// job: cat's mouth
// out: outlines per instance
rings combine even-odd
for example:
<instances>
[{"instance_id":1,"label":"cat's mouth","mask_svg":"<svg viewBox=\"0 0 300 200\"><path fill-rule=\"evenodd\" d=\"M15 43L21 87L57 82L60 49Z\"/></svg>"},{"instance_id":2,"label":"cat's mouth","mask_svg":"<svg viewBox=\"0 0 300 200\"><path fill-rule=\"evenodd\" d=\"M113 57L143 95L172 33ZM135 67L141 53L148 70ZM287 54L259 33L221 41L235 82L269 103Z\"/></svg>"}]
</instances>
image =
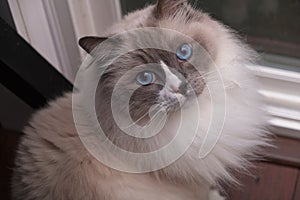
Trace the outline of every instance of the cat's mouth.
<instances>
[{"instance_id":1,"label":"cat's mouth","mask_svg":"<svg viewBox=\"0 0 300 200\"><path fill-rule=\"evenodd\" d=\"M186 102L188 98L188 96L180 94L174 94L174 97L168 98L163 102L159 105L169 113L175 112L179 110Z\"/></svg>"},{"instance_id":2,"label":"cat's mouth","mask_svg":"<svg viewBox=\"0 0 300 200\"><path fill-rule=\"evenodd\" d=\"M184 93L176 92L177 93L171 92L169 92L165 95L164 96L161 92L159 99L158 98L159 104L159 105L169 113L178 111L179 110L183 107L182 106L186 105L190 99L195 98L202 93L200 91L200 93L196 90L194 90L199 88L194 88L192 85L188 84L187 85ZM201 87L201 91L203 90Z\"/></svg>"}]
</instances>

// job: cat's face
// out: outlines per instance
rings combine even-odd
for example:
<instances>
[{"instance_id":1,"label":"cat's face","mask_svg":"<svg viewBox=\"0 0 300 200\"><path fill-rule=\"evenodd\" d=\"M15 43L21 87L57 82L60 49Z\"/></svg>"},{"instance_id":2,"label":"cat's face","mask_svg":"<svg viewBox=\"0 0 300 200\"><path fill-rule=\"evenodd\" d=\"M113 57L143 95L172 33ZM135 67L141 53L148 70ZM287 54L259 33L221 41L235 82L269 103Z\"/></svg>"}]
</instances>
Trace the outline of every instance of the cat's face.
<instances>
[{"instance_id":1,"label":"cat's face","mask_svg":"<svg viewBox=\"0 0 300 200\"><path fill-rule=\"evenodd\" d=\"M175 53L154 49L149 49L137 50L126 55L120 57L103 77L100 81L99 87L104 88L104 91L110 91L109 94L110 97L117 84L122 94L119 94L120 101L122 101L122 97L131 92L129 104L130 115L134 121L139 122L139 120L147 119L148 115L149 109L154 106L162 108L168 112L174 112L191 97L193 94L200 95L205 85L203 77L189 62L193 55L193 48L191 44L185 43L184 44L178 43L178 49Z\"/></svg>"},{"instance_id":2,"label":"cat's face","mask_svg":"<svg viewBox=\"0 0 300 200\"><path fill-rule=\"evenodd\" d=\"M160 35L159 38L154 38L152 42L162 43L166 46L171 47L173 52L166 51L159 49L139 49L120 56L104 75L100 81L99 86L106 92L106 96L110 96L118 83L124 95L120 94L120 98L125 95L133 91L130 98L129 105L130 114L135 123L148 118L149 109L155 105L164 109L168 112L175 112L181 105L185 103L192 94L200 95L205 86L204 76L209 64L209 59L206 57L201 58L199 53L195 47L195 43L199 44L210 54L214 53L213 41L206 35L205 31L197 26L201 17L206 17L199 11L197 11L187 5L185 1L161 1L154 9L144 24L140 24L138 28L149 27L168 29L174 30L180 32L191 39L181 38L177 36L170 37L167 33ZM101 39L87 37L81 40L81 45L89 52L99 43ZM191 62L196 56L203 61L200 67L201 71L195 69ZM135 41L131 38L123 41L127 46L134 45ZM200 55L205 57L205 54ZM107 102L111 101L110 98Z\"/></svg>"}]
</instances>

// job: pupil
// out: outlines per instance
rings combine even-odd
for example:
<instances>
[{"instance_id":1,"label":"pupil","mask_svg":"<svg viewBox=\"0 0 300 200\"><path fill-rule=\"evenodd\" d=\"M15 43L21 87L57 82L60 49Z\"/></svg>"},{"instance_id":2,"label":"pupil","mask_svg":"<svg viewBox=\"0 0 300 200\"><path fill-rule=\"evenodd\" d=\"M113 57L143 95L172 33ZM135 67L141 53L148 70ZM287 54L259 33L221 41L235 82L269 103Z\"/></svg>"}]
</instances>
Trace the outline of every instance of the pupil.
<instances>
[{"instance_id":1,"label":"pupil","mask_svg":"<svg viewBox=\"0 0 300 200\"><path fill-rule=\"evenodd\" d=\"M182 55L186 55L187 51L185 48L182 48L181 51Z\"/></svg>"},{"instance_id":2,"label":"pupil","mask_svg":"<svg viewBox=\"0 0 300 200\"><path fill-rule=\"evenodd\" d=\"M148 80L149 75L147 74L149 73L145 72L142 77L142 81L145 82L149 81Z\"/></svg>"}]
</instances>

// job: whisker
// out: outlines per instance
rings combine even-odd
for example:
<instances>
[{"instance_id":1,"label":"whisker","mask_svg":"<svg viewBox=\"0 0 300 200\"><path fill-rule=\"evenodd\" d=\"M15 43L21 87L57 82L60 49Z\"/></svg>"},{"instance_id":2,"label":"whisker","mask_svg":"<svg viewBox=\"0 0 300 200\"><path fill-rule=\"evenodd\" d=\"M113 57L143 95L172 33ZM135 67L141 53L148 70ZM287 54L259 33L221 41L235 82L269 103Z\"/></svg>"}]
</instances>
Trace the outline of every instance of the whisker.
<instances>
[{"instance_id":1,"label":"whisker","mask_svg":"<svg viewBox=\"0 0 300 200\"><path fill-rule=\"evenodd\" d=\"M212 81L216 81L217 83L217 81L222 82L222 80L218 77L209 77L211 78L206 78L204 79L206 83L208 83Z\"/></svg>"},{"instance_id":2,"label":"whisker","mask_svg":"<svg viewBox=\"0 0 300 200\"><path fill-rule=\"evenodd\" d=\"M137 121L130 124L126 127L122 127L123 129L127 129L131 127L140 121L147 115L149 114L147 113L145 113L145 114L140 117L140 118L136 120ZM155 108L159 107L158 103L157 105L156 103ZM156 112L154 116L155 116L160 110Z\"/></svg>"},{"instance_id":3,"label":"whisker","mask_svg":"<svg viewBox=\"0 0 300 200\"><path fill-rule=\"evenodd\" d=\"M213 73L217 73L218 71L223 69L227 67L226 66L222 66L224 67L221 67L217 69L212 70L204 74L202 74L202 76L206 76Z\"/></svg>"}]
</instances>

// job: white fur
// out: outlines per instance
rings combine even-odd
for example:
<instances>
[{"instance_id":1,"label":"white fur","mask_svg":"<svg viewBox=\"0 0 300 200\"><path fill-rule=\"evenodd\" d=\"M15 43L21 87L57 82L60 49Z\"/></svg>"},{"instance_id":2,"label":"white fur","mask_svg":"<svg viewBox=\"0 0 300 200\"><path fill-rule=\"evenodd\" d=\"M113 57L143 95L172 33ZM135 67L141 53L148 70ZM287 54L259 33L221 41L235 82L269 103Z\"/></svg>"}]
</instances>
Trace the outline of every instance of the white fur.
<instances>
[{"instance_id":1,"label":"white fur","mask_svg":"<svg viewBox=\"0 0 300 200\"><path fill-rule=\"evenodd\" d=\"M179 87L182 82L175 74L171 72L168 66L162 61L161 62L162 69L163 69L166 76L166 82L164 87L165 87L172 92L176 93L176 92L179 88Z\"/></svg>"},{"instance_id":2,"label":"white fur","mask_svg":"<svg viewBox=\"0 0 300 200\"><path fill-rule=\"evenodd\" d=\"M166 78L165 84L163 88L159 93L159 97L161 102L166 102L165 98L166 99L173 99L174 101L178 101L181 106L184 103L186 99L184 95L183 95L178 92L180 85L182 82L175 74L171 72L168 66L162 61L161 62L161 66L164 71Z\"/></svg>"}]
</instances>

